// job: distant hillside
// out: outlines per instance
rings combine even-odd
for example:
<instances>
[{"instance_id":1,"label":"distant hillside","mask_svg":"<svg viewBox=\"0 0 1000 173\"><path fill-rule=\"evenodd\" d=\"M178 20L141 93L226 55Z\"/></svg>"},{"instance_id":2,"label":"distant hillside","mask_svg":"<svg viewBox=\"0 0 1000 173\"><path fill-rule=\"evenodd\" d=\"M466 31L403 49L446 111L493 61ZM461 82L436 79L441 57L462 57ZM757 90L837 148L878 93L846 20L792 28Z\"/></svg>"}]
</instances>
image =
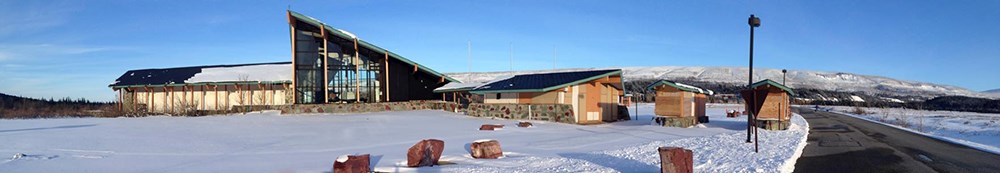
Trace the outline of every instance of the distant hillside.
<instances>
[{"instance_id":1,"label":"distant hillside","mask_svg":"<svg viewBox=\"0 0 1000 173\"><path fill-rule=\"evenodd\" d=\"M912 98L920 101L940 96L950 96L954 95L961 96L991 98L995 96L968 90L964 88L946 85L915 81L899 80L886 77L837 72L808 71L804 70L790 70L787 75L786 83L790 87L798 89L810 89L826 91L849 93L861 93L868 95L889 96L884 100L900 100ZM665 79L679 81L693 81L723 85L746 85L748 68L740 67L688 67L663 66L659 67L622 67L625 80L632 80ZM484 82L505 75L511 75L511 72L475 72L471 73L448 73L447 75L461 81ZM781 82L782 76L780 69L755 68L754 80L770 79ZM512 74L521 74L560 71L569 71L588 70L597 68L581 68L577 69L542 70L538 71L517 71ZM806 97L815 97L822 100L833 100L824 96L815 95Z\"/></svg>"},{"instance_id":2,"label":"distant hillside","mask_svg":"<svg viewBox=\"0 0 1000 173\"><path fill-rule=\"evenodd\" d=\"M996 93L1000 94L1000 88L996 89L995 89L983 91L983 93Z\"/></svg>"},{"instance_id":3,"label":"distant hillside","mask_svg":"<svg viewBox=\"0 0 1000 173\"><path fill-rule=\"evenodd\" d=\"M114 104L110 103L93 102L83 99L75 99L65 98L57 100L53 99L46 100L42 99L27 98L0 93L0 118L8 119L13 118L35 118L58 117L83 117L94 116L104 111L112 108Z\"/></svg>"}]
</instances>

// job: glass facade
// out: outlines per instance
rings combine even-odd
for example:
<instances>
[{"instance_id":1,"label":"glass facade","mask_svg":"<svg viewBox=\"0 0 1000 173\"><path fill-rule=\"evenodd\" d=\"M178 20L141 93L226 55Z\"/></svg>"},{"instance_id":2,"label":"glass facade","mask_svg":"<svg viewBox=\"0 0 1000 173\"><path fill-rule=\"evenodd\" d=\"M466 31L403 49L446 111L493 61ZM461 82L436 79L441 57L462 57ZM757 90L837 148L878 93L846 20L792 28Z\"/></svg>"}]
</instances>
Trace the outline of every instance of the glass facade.
<instances>
[{"instance_id":1,"label":"glass facade","mask_svg":"<svg viewBox=\"0 0 1000 173\"><path fill-rule=\"evenodd\" d=\"M368 58L371 57L384 57L384 54L355 50L355 41L339 38L329 35L324 39L320 29L300 22L295 29L295 84L296 103L329 103L378 102L383 101L382 80L384 58ZM326 42L324 51L324 41Z\"/></svg>"},{"instance_id":2,"label":"glass facade","mask_svg":"<svg viewBox=\"0 0 1000 173\"><path fill-rule=\"evenodd\" d=\"M322 54L323 50L323 40L320 36L320 33L311 31L313 28L318 32L318 28L301 25L293 32L295 33L294 40L295 58L293 63L295 67L295 87L296 103L323 103L324 98L323 81L323 59Z\"/></svg>"}]
</instances>

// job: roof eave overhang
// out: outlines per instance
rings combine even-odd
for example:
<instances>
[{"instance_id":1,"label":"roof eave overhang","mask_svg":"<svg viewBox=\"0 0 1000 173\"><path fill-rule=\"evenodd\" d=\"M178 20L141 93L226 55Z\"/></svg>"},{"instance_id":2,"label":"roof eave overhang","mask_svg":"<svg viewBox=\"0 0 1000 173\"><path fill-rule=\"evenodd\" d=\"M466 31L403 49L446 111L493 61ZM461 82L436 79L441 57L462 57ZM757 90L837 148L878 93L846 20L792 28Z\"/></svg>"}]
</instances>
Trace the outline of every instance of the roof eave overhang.
<instances>
[{"instance_id":1,"label":"roof eave overhang","mask_svg":"<svg viewBox=\"0 0 1000 173\"><path fill-rule=\"evenodd\" d=\"M110 85L109 88L116 89L126 88L147 87L165 87L188 86L201 86L210 85L214 86L225 85L230 85L253 84L290 84L293 82L289 81L254 81L250 82L203 82L195 83L173 84L158 84L136 85Z\"/></svg>"},{"instance_id":2,"label":"roof eave overhang","mask_svg":"<svg viewBox=\"0 0 1000 173\"><path fill-rule=\"evenodd\" d=\"M569 86L575 85L589 81L591 81L605 77L613 75L619 75L623 72L621 70L617 70L603 74L594 76L571 82L566 83L559 85L538 89L525 89L503 90L488 90L470 91L470 93L478 94L495 93L502 93L525 92L546 92L557 89L562 88Z\"/></svg>"},{"instance_id":3,"label":"roof eave overhang","mask_svg":"<svg viewBox=\"0 0 1000 173\"><path fill-rule=\"evenodd\" d=\"M360 46L378 52L384 52L388 54L395 59L399 60L410 65L417 66L419 71L423 71L439 77L441 77L448 81L453 82L459 82L459 81L441 73L433 70L408 59L392 52L369 43L356 37L351 34L344 33L338 29L325 24L315 19L293 11L288 10L288 14L294 18L295 20L302 21L320 28L325 28L327 32L339 37L346 39L357 39Z\"/></svg>"}]
</instances>

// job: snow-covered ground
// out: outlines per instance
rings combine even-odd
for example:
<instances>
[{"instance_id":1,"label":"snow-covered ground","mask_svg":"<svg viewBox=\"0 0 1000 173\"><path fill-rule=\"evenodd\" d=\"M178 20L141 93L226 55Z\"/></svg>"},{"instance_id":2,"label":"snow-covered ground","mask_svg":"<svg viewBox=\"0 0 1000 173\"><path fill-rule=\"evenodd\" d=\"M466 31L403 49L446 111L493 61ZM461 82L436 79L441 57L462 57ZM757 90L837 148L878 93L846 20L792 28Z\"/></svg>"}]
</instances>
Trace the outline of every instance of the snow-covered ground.
<instances>
[{"instance_id":1,"label":"snow-covered ground","mask_svg":"<svg viewBox=\"0 0 1000 173\"><path fill-rule=\"evenodd\" d=\"M938 111L918 110L898 108L861 108L866 113L860 114L854 107L840 106L832 106L833 110L868 120L911 131L940 139L957 143L993 153L1000 154L1000 114L946 111Z\"/></svg>"},{"instance_id":2,"label":"snow-covered ground","mask_svg":"<svg viewBox=\"0 0 1000 173\"><path fill-rule=\"evenodd\" d=\"M515 127L517 121L470 117L459 114L432 110L359 114L334 114L278 115L274 112L255 113L243 115L194 117L86 118L0 120L0 157L0 172L11 173L18 172L329 172L333 162L341 154L371 153L376 170L390 172L658 172L659 164L656 148L662 146L678 146L694 150L695 172L790 172L805 143L808 126L800 116L794 116L792 127L786 131L760 131L760 153L753 153L753 144L744 143L746 118L725 118L724 110L741 108L736 105L710 105L708 111L712 122L689 128L669 128L650 125L652 105L640 105L640 120L585 126L536 121L531 129ZM442 160L456 164L418 168L405 168L405 155L408 148L420 140L429 138L445 140ZM466 148L471 142L480 139L498 139L506 156L495 160L477 160L470 157ZM477 127L486 123L508 125L499 131L479 131ZM21 158L13 158L16 153L24 153Z\"/></svg>"}]
</instances>

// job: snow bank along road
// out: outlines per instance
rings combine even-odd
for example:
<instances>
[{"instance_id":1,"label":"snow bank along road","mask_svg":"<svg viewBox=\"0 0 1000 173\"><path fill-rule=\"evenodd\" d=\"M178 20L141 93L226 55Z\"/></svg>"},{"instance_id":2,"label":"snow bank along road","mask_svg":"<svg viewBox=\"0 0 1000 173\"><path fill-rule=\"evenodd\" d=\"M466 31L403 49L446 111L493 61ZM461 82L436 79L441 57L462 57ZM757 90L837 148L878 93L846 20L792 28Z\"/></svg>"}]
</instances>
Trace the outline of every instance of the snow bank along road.
<instances>
[{"instance_id":1,"label":"snow bank along road","mask_svg":"<svg viewBox=\"0 0 1000 173\"><path fill-rule=\"evenodd\" d=\"M876 123L840 114L830 112L814 111L808 108L794 108L795 112L803 116L809 123L812 128L809 134L808 143L803 154L796 163L796 172L992 172L1000 172L1000 156L964 146L932 138Z\"/></svg>"},{"instance_id":2,"label":"snow bank along road","mask_svg":"<svg viewBox=\"0 0 1000 173\"><path fill-rule=\"evenodd\" d=\"M519 128L514 125L517 121L470 117L459 114L433 110L355 114L278 115L274 112L257 113L242 115L193 117L83 118L0 120L0 173L31 172L328 172L339 155L365 153L371 154L376 171L396 172L658 172L659 164L656 148L662 146L678 146L694 150L694 170L701 172L790 172L805 140L808 126L803 118L796 116L789 131L760 131L761 153L752 153L753 146L744 142L745 118L725 118L723 111L742 107L738 105L709 105L707 112L712 122L691 128L669 128L650 125L653 105L640 105L638 120L586 126L535 121L532 128ZM442 160L456 164L417 168L405 167L405 155L408 148L420 140L430 138L445 140ZM492 160L471 159L467 146L477 139L498 139L505 154L504 158ZM499 131L478 131L479 126L486 123L508 125ZM16 153L24 153L20 158L12 158Z\"/></svg>"}]
</instances>

